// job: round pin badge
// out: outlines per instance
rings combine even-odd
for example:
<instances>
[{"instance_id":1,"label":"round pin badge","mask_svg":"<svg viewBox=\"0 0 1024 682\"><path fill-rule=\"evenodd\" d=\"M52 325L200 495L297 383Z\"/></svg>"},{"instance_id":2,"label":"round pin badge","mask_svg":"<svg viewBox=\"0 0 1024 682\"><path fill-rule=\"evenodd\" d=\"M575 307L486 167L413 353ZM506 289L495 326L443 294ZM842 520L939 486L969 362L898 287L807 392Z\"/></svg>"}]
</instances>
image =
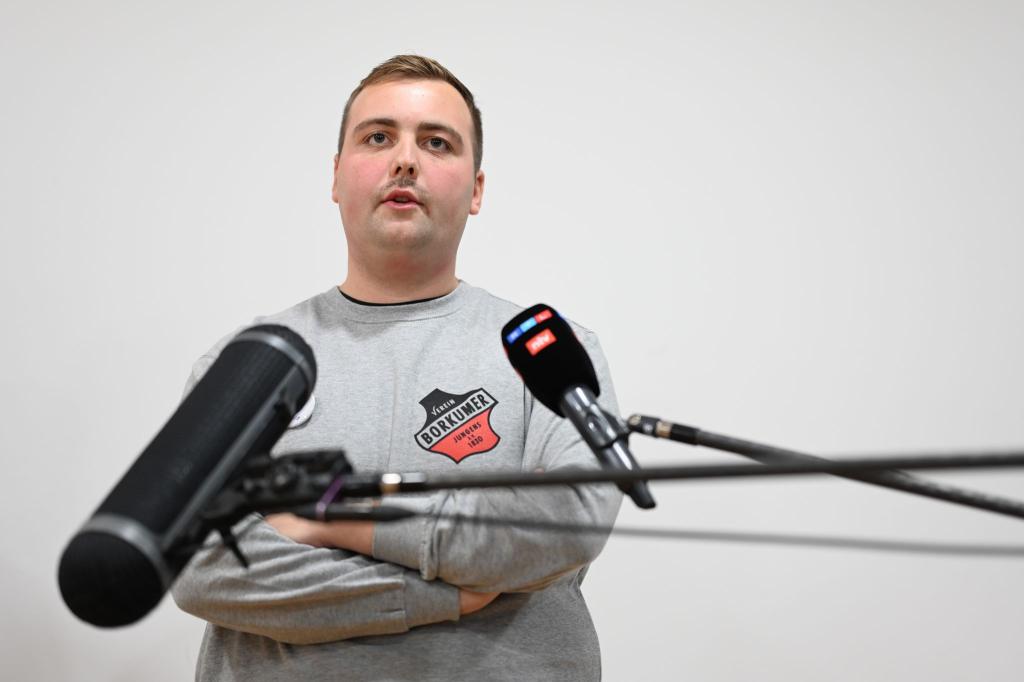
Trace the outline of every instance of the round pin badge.
<instances>
[{"instance_id":1,"label":"round pin badge","mask_svg":"<svg viewBox=\"0 0 1024 682\"><path fill-rule=\"evenodd\" d=\"M308 422L313 413L316 401L314 395L311 395L307 402L293 417L287 428L295 428Z\"/></svg>"}]
</instances>

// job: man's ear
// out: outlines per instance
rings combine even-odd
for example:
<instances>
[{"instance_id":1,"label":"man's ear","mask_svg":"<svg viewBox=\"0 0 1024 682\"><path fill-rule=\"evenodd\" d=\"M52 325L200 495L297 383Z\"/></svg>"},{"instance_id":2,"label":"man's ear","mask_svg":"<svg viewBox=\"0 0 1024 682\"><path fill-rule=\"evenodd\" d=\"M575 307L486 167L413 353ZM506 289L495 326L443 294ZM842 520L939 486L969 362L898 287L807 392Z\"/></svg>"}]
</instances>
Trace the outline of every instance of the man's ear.
<instances>
[{"instance_id":1,"label":"man's ear","mask_svg":"<svg viewBox=\"0 0 1024 682\"><path fill-rule=\"evenodd\" d=\"M339 169L340 153L336 153L333 158L333 164L332 185L331 196L334 203L339 203L338 181Z\"/></svg>"},{"instance_id":2,"label":"man's ear","mask_svg":"<svg viewBox=\"0 0 1024 682\"><path fill-rule=\"evenodd\" d=\"M474 183L472 199L469 214L474 215L479 213L481 207L485 180L485 176L483 171L479 170L476 175Z\"/></svg>"}]
</instances>

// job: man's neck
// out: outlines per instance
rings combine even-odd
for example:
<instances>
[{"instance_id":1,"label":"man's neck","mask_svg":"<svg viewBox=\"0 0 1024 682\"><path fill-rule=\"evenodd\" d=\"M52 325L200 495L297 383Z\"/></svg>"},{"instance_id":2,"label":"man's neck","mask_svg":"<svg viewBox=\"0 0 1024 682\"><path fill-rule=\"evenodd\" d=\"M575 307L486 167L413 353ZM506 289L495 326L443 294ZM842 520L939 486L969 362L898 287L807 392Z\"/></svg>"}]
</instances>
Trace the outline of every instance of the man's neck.
<instances>
[{"instance_id":1,"label":"man's neck","mask_svg":"<svg viewBox=\"0 0 1024 682\"><path fill-rule=\"evenodd\" d=\"M454 272L454 264L436 272L426 272L399 266L388 268L375 268L371 270L361 266L350 257L346 279L338 288L347 296L368 303L399 303L440 297L452 292L459 284Z\"/></svg>"}]
</instances>

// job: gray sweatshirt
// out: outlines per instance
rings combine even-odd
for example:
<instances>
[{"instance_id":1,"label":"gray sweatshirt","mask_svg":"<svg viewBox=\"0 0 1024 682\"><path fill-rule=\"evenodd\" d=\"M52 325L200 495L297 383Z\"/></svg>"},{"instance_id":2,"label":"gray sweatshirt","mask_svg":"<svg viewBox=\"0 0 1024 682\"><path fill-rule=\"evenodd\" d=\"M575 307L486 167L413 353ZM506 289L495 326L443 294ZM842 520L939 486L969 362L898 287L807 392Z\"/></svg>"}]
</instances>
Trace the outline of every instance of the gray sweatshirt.
<instances>
[{"instance_id":1,"label":"gray sweatshirt","mask_svg":"<svg viewBox=\"0 0 1024 682\"><path fill-rule=\"evenodd\" d=\"M423 517L376 525L372 557L300 544L282 536L255 515L240 523L240 546L252 563L248 570L212 538L181 574L171 591L180 608L209 622L197 664L197 680L589 680L600 679L600 657L596 633L579 588L587 567L607 541L604 535L559 533ZM273 452L342 446L357 471L439 472L551 470L566 467L598 468L597 461L569 423L535 401L509 363L498 338L501 327L523 308L463 282L452 293L431 301L393 306L366 306L348 300L334 287L281 313L256 320L289 326L305 338L315 353L319 370L311 417L285 433ZM611 525L622 499L613 485L554 488L467 490L390 497L387 502L439 514L481 515L560 522ZM607 365L593 332L572 324L598 370L603 408L618 413ZM484 609L460 619L457 587L504 593ZM185 390L189 392L233 334L198 359Z\"/></svg>"}]
</instances>

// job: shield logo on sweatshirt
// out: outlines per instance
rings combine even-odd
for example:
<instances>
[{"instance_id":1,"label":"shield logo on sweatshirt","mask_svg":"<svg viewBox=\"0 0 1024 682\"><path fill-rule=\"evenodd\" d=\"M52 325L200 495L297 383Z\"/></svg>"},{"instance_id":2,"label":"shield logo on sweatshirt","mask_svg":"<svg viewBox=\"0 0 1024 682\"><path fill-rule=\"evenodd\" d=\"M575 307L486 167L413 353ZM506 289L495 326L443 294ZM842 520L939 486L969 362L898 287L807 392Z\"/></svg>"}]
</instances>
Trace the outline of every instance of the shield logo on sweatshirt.
<instances>
[{"instance_id":1,"label":"shield logo on sweatshirt","mask_svg":"<svg viewBox=\"0 0 1024 682\"><path fill-rule=\"evenodd\" d=\"M491 394L481 387L463 394L454 394L435 389L420 401L426 412L426 420L423 426L415 435L416 442L425 450L443 455L458 463L470 456L490 451L498 445L501 437L491 428L490 417L493 409L498 403Z\"/></svg>"}]
</instances>

